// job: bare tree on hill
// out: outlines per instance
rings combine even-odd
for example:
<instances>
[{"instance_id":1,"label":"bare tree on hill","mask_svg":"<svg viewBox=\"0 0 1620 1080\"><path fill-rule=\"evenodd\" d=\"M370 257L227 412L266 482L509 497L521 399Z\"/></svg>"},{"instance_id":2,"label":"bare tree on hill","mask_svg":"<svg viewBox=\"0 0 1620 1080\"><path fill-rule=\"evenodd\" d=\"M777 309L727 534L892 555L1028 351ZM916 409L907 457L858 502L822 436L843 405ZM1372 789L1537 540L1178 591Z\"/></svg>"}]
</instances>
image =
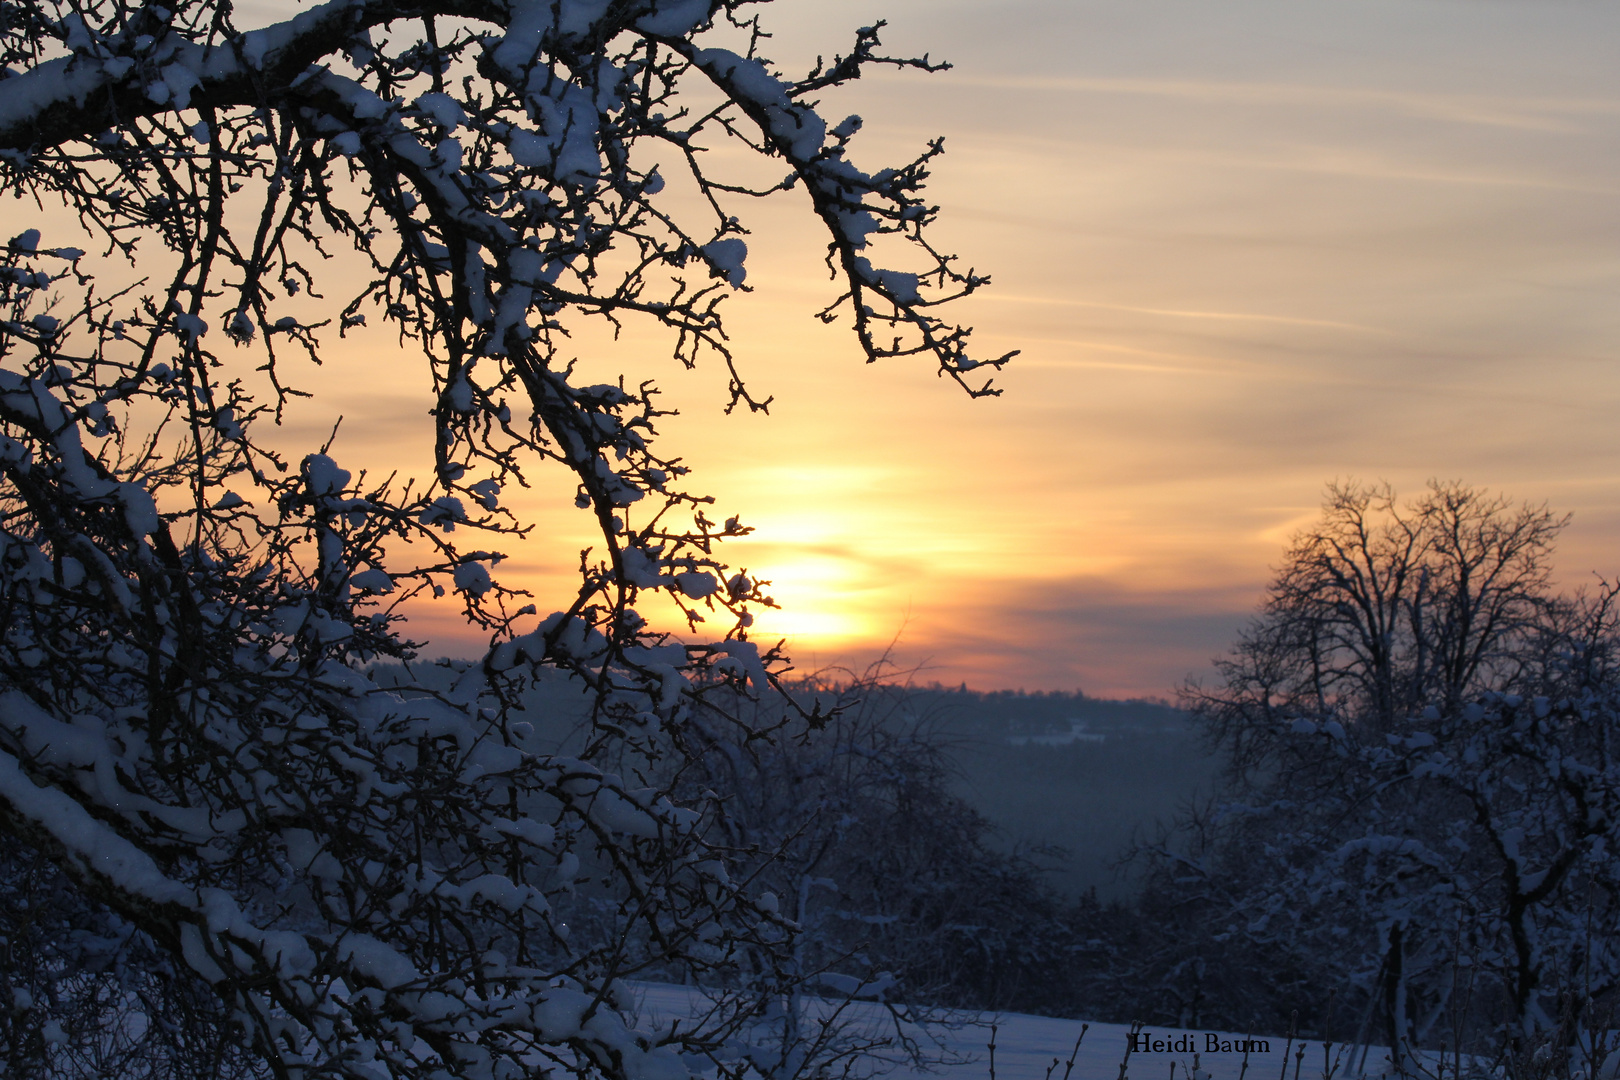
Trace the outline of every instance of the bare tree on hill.
<instances>
[{"instance_id":1,"label":"bare tree on hill","mask_svg":"<svg viewBox=\"0 0 1620 1080\"><path fill-rule=\"evenodd\" d=\"M1461 1045L1517 1070L1540 1045L1546 1069L1573 1067L1573 1031L1613 1006L1620 986L1620 950L1594 927L1611 925L1620 908L1620 685L1616 587L1562 596L1551 591L1553 541L1569 519L1456 483L1436 483L1404 505L1387 486L1330 485L1320 522L1296 535L1257 618L1218 667L1220 683L1187 688L1186 704L1228 762L1228 787L1213 805L1146 850L1151 866L1146 909L1165 913L1174 925L1142 951L1155 967L1141 973L1228 1023L1279 1023L1297 1006L1303 1023L1335 1040L1387 1045L1401 1076L1417 1071L1416 1048Z\"/></svg>"}]
</instances>

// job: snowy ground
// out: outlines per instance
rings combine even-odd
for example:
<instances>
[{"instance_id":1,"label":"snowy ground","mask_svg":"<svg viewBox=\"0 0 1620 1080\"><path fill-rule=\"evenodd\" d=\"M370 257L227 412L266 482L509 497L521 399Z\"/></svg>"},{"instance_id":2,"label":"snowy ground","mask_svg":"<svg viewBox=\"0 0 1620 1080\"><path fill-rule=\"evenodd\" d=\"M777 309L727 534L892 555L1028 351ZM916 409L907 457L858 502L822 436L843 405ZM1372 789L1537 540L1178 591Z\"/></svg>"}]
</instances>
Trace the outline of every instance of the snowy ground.
<instances>
[{"instance_id":1,"label":"snowy ground","mask_svg":"<svg viewBox=\"0 0 1620 1080\"><path fill-rule=\"evenodd\" d=\"M944 1034L945 1050L960 1062L938 1066L926 1073L906 1067L888 1073L897 1080L928 1076L954 1080L990 1080L988 1045L993 1022L996 1026L995 1080L1061 1080L1083 1026L1081 1021L1012 1014L981 1015ZM1198 1053L1165 1050L1133 1053L1126 1063L1125 1080L1294 1080L1296 1054L1285 1055L1285 1038L1256 1035L1264 1047L1252 1049L1247 1058L1234 1046L1246 1036L1217 1032L1151 1029L1146 1033L1156 1044L1196 1045ZM1130 1029L1118 1024L1090 1024L1075 1058L1070 1080L1119 1080ZM643 1021L664 1021L690 1013L691 991L680 986L640 985ZM1370 1080L1386 1076L1387 1051L1373 1047L1366 1055L1365 1072L1358 1072L1341 1059L1325 1074L1341 1080L1360 1075ZM1297 1073L1299 1080L1321 1080L1325 1054L1321 1042L1308 1042ZM1226 1046L1207 1053L1211 1037ZM877 1011L875 1006L861 1005L857 1009ZM1359 1069L1361 1054L1354 1054Z\"/></svg>"}]
</instances>

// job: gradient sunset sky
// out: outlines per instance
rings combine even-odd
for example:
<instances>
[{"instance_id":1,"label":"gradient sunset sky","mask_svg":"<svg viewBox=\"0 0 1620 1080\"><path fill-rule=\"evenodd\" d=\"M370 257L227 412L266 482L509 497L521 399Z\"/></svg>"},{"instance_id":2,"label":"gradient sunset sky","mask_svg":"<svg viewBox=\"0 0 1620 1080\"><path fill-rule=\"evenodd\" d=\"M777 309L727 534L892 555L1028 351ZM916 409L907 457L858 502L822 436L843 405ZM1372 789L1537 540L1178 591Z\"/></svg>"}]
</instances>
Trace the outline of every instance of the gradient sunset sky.
<instances>
[{"instance_id":1,"label":"gradient sunset sky","mask_svg":"<svg viewBox=\"0 0 1620 1080\"><path fill-rule=\"evenodd\" d=\"M633 335L586 361L657 378L683 415L665 424L664 449L684 454L701 489L760 530L729 554L774 585L784 611L761 618L758 637L790 636L800 668L867 661L898 635L897 659L931 680L980 688L1081 689L1100 696L1164 695L1207 668L1255 606L1290 533L1314 518L1326 481L1384 478L1413 493L1430 477L1455 478L1575 513L1558 561L1567 586L1620 570L1620 104L1620 6L1569 0L1074 0L1023 3L781 0L763 11L789 69L848 46L849 28L887 18L886 45L951 60L951 73L873 76L826 102L827 113L866 118L854 158L866 168L901 162L939 133L948 145L931 187L943 209L935 240L995 280L957 316L976 325L981 352L1024 351L998 380L1005 396L975 402L917 365L864 366L845 326L823 327L812 314L830 298L819 235L798 191L753 210L747 295L729 301L736 351L759 392L777 396L770 416L723 415L724 373L678 369L655 338ZM423 429L419 382L381 342L321 376L331 390L382 392L370 412L345 419L345 442L386 457ZM500 575L559 607L587 527L561 488L533 497L543 525ZM457 636L435 617L436 644L457 649Z\"/></svg>"}]
</instances>

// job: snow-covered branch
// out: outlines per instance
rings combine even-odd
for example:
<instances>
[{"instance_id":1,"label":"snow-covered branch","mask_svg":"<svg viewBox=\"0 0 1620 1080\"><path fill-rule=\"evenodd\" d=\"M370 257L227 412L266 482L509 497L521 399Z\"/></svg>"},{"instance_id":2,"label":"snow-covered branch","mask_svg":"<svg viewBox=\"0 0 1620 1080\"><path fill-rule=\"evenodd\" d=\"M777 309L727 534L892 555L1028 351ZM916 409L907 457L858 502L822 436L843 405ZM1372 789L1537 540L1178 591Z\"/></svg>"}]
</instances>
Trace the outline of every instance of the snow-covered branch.
<instances>
[{"instance_id":1,"label":"snow-covered branch","mask_svg":"<svg viewBox=\"0 0 1620 1080\"><path fill-rule=\"evenodd\" d=\"M722 314L749 271L739 201L768 194L723 173L723 143L786 162L830 234L831 260L865 360L921 354L977 395L966 330L940 320L937 305L986 283L928 245L922 186L938 143L902 167L862 171L847 160L859 121L829 126L806 101L876 64L939 66L878 55L877 27L860 30L853 53L796 81L775 73L743 0L335 0L268 27L242 29L224 0L24 0L0 23L0 183L69 214L109 265L27 228L0 250L0 815L0 865L49 864L63 910L130 943L112 977L142 988L151 1037L109 1016L95 978L40 983L38 1000L73 998L81 1027L39 1054L90 1053L92 1026L157 1045L177 1063L210 1039L277 1076L509 1077L547 1068L616 1078L758 1073L750 1015L794 989L793 921L736 869L722 803L677 781L706 750L690 722L705 697L752 700L778 682L786 660L749 637L770 583L726 563L723 543L751 529L689 487L689 468L656 441L666 407L649 378L579 379L570 351L582 325L643 323L666 332L677 361L725 363L732 406L763 408L731 350ZM330 337L391 328L431 379L432 476L410 480L347 469L336 436L290 453L260 441L261 424L296 413L300 362L346 363ZM544 603L499 580L509 549L538 539L505 495L546 468L565 468L600 537L579 559L578 587ZM446 667L419 664L403 607L448 593L490 641L478 661ZM713 985L721 1001L707 1019L679 1029L635 1031L624 979L673 975ZM567 675L589 690L587 732L568 755L535 736L523 703ZM825 1032L771 1060L783 1080L829 1068L836 1041ZM698 207L663 192L676 169L704 196ZM680 614L663 627L637 609L652 594Z\"/></svg>"}]
</instances>

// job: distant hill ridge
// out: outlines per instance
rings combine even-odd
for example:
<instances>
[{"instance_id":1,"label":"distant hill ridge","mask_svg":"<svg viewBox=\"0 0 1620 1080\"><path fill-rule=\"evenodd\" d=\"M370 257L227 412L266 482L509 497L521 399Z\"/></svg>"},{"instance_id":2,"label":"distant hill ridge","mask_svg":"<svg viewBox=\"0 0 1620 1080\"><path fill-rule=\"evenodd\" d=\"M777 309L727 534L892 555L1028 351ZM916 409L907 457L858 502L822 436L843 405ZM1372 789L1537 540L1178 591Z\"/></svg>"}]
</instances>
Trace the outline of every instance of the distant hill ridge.
<instances>
[{"instance_id":1,"label":"distant hill ridge","mask_svg":"<svg viewBox=\"0 0 1620 1080\"><path fill-rule=\"evenodd\" d=\"M924 715L936 713L947 729L984 735L1040 735L1067 732L1077 723L1089 731L1149 733L1186 730L1186 715L1165 700L1143 699L1116 700L1091 697L1079 691L981 691L933 686L909 689L914 708Z\"/></svg>"},{"instance_id":2,"label":"distant hill ridge","mask_svg":"<svg viewBox=\"0 0 1620 1080\"><path fill-rule=\"evenodd\" d=\"M1058 735L1077 727L1099 733L1139 734L1182 733L1188 728L1186 714L1166 700L1153 698L1111 699L1092 697L1081 691L972 690L964 685L881 683L874 690L904 703L905 714L935 722L943 735L995 738L1007 736ZM807 696L843 689L839 684L807 680L789 684L792 693Z\"/></svg>"}]
</instances>

